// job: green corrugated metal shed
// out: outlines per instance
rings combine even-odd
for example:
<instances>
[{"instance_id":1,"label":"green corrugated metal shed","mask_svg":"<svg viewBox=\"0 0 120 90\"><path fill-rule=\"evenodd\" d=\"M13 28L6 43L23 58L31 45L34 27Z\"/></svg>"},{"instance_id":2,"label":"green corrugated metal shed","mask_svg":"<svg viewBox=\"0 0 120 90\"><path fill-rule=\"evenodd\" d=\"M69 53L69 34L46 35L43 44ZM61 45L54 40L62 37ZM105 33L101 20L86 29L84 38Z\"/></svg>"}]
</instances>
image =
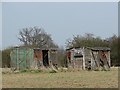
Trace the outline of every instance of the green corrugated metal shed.
<instances>
[{"instance_id":1,"label":"green corrugated metal shed","mask_svg":"<svg viewBox=\"0 0 120 90\"><path fill-rule=\"evenodd\" d=\"M19 48L17 47L13 49L10 54L11 60L11 68L14 69L18 69L18 70L30 68L32 64L34 58L33 55L34 55L33 52L34 52L33 49L25 48Z\"/></svg>"}]
</instances>

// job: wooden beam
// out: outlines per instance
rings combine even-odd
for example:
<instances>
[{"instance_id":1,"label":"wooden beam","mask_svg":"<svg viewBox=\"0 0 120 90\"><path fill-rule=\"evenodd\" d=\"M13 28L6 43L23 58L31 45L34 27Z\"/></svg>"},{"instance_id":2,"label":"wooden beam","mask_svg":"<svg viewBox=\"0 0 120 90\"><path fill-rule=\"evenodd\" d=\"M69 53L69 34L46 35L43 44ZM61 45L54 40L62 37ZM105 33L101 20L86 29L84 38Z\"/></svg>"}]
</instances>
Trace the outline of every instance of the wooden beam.
<instances>
[{"instance_id":1,"label":"wooden beam","mask_svg":"<svg viewBox=\"0 0 120 90\"><path fill-rule=\"evenodd\" d=\"M111 63L110 56L110 51L108 51L108 59L109 67L111 67Z\"/></svg>"},{"instance_id":2,"label":"wooden beam","mask_svg":"<svg viewBox=\"0 0 120 90\"><path fill-rule=\"evenodd\" d=\"M85 48L83 46L83 70L85 70Z\"/></svg>"}]
</instances>

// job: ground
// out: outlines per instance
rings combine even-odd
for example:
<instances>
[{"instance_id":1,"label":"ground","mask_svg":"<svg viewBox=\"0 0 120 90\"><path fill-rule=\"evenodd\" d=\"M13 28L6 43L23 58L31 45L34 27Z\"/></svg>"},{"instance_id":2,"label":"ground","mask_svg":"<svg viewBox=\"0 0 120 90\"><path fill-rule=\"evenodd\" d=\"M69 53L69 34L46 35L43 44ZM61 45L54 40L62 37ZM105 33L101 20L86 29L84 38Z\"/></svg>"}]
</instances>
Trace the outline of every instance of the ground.
<instances>
[{"instance_id":1,"label":"ground","mask_svg":"<svg viewBox=\"0 0 120 90\"><path fill-rule=\"evenodd\" d=\"M111 71L72 71L53 73L44 73L46 72L32 73L28 72L24 73L19 73L13 74L15 73L10 73L2 74L2 87L5 88L117 88L118 86L118 72L117 68L112 68Z\"/></svg>"}]
</instances>

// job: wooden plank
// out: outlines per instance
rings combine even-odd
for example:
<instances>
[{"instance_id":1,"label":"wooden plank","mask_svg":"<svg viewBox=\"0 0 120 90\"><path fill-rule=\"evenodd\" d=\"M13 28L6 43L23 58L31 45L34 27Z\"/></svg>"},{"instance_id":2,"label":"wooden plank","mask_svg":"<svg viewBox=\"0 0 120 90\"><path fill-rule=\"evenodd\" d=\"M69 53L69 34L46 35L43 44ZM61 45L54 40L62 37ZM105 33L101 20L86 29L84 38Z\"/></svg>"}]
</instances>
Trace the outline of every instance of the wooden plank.
<instances>
[{"instance_id":1,"label":"wooden plank","mask_svg":"<svg viewBox=\"0 0 120 90\"><path fill-rule=\"evenodd\" d=\"M83 46L83 70L85 70L85 48Z\"/></svg>"},{"instance_id":2,"label":"wooden plank","mask_svg":"<svg viewBox=\"0 0 120 90\"><path fill-rule=\"evenodd\" d=\"M95 58L94 53L93 55L93 51L91 51L91 56L92 54L93 60L94 60L97 67L99 67L99 66L96 61Z\"/></svg>"}]
</instances>

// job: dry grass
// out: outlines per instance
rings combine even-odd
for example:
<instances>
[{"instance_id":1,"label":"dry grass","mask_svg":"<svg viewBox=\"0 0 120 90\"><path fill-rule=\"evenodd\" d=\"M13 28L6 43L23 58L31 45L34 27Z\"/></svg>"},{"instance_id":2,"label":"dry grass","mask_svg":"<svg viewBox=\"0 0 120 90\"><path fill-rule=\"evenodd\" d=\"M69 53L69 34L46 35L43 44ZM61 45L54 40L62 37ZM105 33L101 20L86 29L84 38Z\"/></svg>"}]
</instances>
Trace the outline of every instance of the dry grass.
<instances>
[{"instance_id":1,"label":"dry grass","mask_svg":"<svg viewBox=\"0 0 120 90\"><path fill-rule=\"evenodd\" d=\"M117 88L118 86L118 70L116 68L112 68L112 70L110 71L78 71L66 72L50 73L46 73L42 72L38 73L19 73L15 74L11 73L12 74L8 73L2 75L2 80L3 78L2 84L3 88Z\"/></svg>"}]
</instances>

